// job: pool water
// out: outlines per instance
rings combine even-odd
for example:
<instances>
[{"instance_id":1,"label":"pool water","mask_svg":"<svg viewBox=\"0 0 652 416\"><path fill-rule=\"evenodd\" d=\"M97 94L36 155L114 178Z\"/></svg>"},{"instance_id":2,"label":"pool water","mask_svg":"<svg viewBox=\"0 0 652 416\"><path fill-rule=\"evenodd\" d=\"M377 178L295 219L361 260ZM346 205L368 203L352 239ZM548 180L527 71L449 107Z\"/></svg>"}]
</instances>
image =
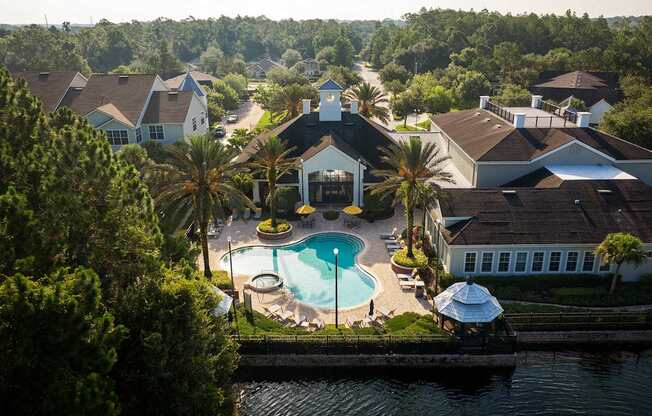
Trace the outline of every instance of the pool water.
<instances>
[{"instance_id":1,"label":"pool water","mask_svg":"<svg viewBox=\"0 0 652 416\"><path fill-rule=\"evenodd\" d=\"M252 246L233 250L233 273L253 276L261 273L273 271L285 281L284 286L292 291L296 300L321 308L334 310L335 305L335 258L332 250L338 247L338 309L356 306L369 301L374 293L376 286L375 279L359 267L356 262L356 256L364 247L363 241L356 237L342 233L320 233L293 244L275 247ZM227 253L220 261L220 267L226 271L229 267L229 257Z\"/></svg>"}]
</instances>

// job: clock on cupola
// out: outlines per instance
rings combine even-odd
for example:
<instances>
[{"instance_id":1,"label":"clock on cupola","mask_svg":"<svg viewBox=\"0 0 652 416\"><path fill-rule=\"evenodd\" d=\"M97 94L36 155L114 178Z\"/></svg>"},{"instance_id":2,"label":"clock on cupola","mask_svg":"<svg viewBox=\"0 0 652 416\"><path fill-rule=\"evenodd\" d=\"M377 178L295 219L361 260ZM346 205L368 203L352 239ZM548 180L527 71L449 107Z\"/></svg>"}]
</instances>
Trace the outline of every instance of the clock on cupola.
<instances>
[{"instance_id":1,"label":"clock on cupola","mask_svg":"<svg viewBox=\"0 0 652 416\"><path fill-rule=\"evenodd\" d=\"M342 118L341 113L342 113L341 98L342 88L334 81L329 79L320 86L319 91L320 95L319 118L320 121L341 121Z\"/></svg>"}]
</instances>

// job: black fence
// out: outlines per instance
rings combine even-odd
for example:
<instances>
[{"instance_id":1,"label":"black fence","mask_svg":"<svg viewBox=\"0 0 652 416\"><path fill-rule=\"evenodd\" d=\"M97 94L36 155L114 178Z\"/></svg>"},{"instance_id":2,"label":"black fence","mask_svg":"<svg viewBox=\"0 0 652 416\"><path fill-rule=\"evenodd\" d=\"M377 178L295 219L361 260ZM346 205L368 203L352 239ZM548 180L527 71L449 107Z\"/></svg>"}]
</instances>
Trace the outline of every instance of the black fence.
<instances>
[{"instance_id":1,"label":"black fence","mask_svg":"<svg viewBox=\"0 0 652 416\"><path fill-rule=\"evenodd\" d=\"M491 102L487 102L484 109L491 112L508 121L513 124L514 119L514 115L510 112L502 107Z\"/></svg>"},{"instance_id":2,"label":"black fence","mask_svg":"<svg viewBox=\"0 0 652 416\"><path fill-rule=\"evenodd\" d=\"M300 335L292 336L276 335L274 336L247 336L239 338L240 348L240 353L244 355L304 354L343 355L368 354L373 355L396 354L445 354L476 353L481 354L510 353L514 351L516 338L512 335L499 335L471 336L462 338L443 335L403 335L399 336L385 335Z\"/></svg>"},{"instance_id":3,"label":"black fence","mask_svg":"<svg viewBox=\"0 0 652 416\"><path fill-rule=\"evenodd\" d=\"M576 124L577 120L577 113L565 110L558 106L548 102L543 101L539 101L538 108L544 111L552 114L560 118L564 119L564 127L566 126L566 122ZM552 127L552 120L550 120L550 127ZM546 119L548 117L541 117L542 119Z\"/></svg>"},{"instance_id":4,"label":"black fence","mask_svg":"<svg viewBox=\"0 0 652 416\"><path fill-rule=\"evenodd\" d=\"M576 330L629 330L652 329L652 312L587 312L583 313L573 312L563 312L559 313L534 313L506 314L505 318L513 330L520 331L553 331Z\"/></svg>"}]
</instances>

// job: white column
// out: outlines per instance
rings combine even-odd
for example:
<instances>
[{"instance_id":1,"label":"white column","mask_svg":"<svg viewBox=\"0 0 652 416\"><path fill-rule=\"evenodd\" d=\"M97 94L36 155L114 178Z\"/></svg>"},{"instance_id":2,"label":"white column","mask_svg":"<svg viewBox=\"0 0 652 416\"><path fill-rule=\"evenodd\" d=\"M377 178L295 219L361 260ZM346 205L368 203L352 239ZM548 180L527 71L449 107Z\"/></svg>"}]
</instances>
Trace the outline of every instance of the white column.
<instances>
[{"instance_id":1,"label":"white column","mask_svg":"<svg viewBox=\"0 0 652 416\"><path fill-rule=\"evenodd\" d=\"M577 126L583 128L589 127L591 117L592 113L590 112L578 112L577 115Z\"/></svg>"},{"instance_id":2,"label":"white column","mask_svg":"<svg viewBox=\"0 0 652 416\"><path fill-rule=\"evenodd\" d=\"M257 203L260 202L260 196L259 181L255 180L253 182L253 202Z\"/></svg>"},{"instance_id":3,"label":"white column","mask_svg":"<svg viewBox=\"0 0 652 416\"><path fill-rule=\"evenodd\" d=\"M302 168L300 173L302 177L301 179L302 193L303 200L304 204L310 204L309 187L308 173L306 172L305 168ZM302 163L302 167L303 167L303 162Z\"/></svg>"},{"instance_id":4,"label":"white column","mask_svg":"<svg viewBox=\"0 0 652 416\"><path fill-rule=\"evenodd\" d=\"M353 192L353 205L361 206L359 195L360 193L360 178L357 169L355 173L354 171Z\"/></svg>"}]
</instances>

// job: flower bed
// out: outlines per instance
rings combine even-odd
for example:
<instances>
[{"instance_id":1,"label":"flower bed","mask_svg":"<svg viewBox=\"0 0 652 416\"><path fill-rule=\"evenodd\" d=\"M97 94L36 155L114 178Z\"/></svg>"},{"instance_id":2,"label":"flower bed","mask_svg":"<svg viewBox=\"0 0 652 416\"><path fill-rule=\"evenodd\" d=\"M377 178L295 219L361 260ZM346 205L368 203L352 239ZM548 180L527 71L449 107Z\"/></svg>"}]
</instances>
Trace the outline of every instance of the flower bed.
<instances>
[{"instance_id":1,"label":"flower bed","mask_svg":"<svg viewBox=\"0 0 652 416\"><path fill-rule=\"evenodd\" d=\"M292 225L286 221L282 220L278 220L276 228L271 226L271 219L259 222L257 229L257 234L260 239L274 240L278 240L283 239L289 237L292 233Z\"/></svg>"}]
</instances>

